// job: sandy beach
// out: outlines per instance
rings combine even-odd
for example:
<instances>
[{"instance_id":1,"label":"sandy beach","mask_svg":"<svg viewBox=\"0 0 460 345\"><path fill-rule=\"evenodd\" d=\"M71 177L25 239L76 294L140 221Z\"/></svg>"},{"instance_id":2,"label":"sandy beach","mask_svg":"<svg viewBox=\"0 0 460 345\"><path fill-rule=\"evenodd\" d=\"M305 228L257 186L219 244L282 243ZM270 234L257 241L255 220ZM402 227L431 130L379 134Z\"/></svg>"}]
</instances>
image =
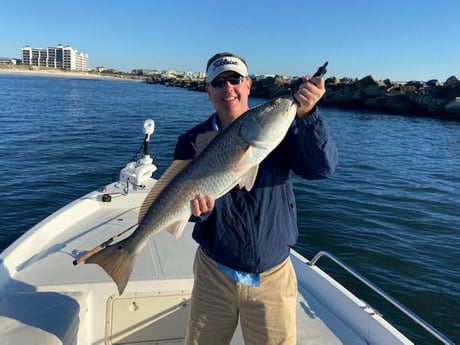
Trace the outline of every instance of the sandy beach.
<instances>
[{"instance_id":1,"label":"sandy beach","mask_svg":"<svg viewBox=\"0 0 460 345\"><path fill-rule=\"evenodd\" d=\"M137 77L130 75L109 75L92 72L81 72L60 70L48 69L31 69L22 67L0 66L0 74L8 74L25 75L47 77L75 78L90 79L108 79L112 80L127 81L142 82L145 80L141 77Z\"/></svg>"}]
</instances>

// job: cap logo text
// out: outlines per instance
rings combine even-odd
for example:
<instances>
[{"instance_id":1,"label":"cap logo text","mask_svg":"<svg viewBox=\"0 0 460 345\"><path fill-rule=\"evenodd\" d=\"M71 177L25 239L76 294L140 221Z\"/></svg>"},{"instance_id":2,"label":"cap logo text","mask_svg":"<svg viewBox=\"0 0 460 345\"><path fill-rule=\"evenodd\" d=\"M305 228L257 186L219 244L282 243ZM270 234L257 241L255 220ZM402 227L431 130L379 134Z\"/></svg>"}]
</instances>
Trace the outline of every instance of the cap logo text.
<instances>
[{"instance_id":1,"label":"cap logo text","mask_svg":"<svg viewBox=\"0 0 460 345\"><path fill-rule=\"evenodd\" d=\"M238 65L238 61L233 61L225 58L217 61L213 63L213 71L217 68L224 65L230 64L234 65Z\"/></svg>"}]
</instances>

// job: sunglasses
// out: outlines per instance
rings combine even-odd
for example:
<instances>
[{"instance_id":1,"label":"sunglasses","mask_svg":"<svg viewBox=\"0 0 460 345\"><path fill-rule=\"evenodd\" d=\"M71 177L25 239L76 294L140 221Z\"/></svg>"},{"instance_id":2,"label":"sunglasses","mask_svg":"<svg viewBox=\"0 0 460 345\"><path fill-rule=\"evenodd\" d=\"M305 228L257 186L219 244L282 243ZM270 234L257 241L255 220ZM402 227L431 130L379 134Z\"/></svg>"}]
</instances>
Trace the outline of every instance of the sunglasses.
<instances>
[{"instance_id":1,"label":"sunglasses","mask_svg":"<svg viewBox=\"0 0 460 345\"><path fill-rule=\"evenodd\" d=\"M237 74L233 74L227 77L222 77L216 78L210 83L212 87L216 88L220 88L224 87L227 81L231 84L234 85L238 85L242 83L244 79L244 77L240 75Z\"/></svg>"}]
</instances>

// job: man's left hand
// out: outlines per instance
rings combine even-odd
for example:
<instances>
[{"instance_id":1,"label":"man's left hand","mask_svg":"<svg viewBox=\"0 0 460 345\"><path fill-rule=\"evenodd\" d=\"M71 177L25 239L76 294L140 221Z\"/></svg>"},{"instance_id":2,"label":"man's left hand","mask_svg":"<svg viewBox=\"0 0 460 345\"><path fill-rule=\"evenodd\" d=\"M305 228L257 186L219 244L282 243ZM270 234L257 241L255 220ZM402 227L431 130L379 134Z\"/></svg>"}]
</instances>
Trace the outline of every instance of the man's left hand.
<instances>
[{"instance_id":1,"label":"man's left hand","mask_svg":"<svg viewBox=\"0 0 460 345\"><path fill-rule=\"evenodd\" d=\"M298 90L294 95L299 104L297 112L297 116L301 118L305 117L311 114L318 101L322 98L326 91L325 86L325 80L321 77L314 77L312 78L307 76L303 78L303 82L300 86Z\"/></svg>"}]
</instances>

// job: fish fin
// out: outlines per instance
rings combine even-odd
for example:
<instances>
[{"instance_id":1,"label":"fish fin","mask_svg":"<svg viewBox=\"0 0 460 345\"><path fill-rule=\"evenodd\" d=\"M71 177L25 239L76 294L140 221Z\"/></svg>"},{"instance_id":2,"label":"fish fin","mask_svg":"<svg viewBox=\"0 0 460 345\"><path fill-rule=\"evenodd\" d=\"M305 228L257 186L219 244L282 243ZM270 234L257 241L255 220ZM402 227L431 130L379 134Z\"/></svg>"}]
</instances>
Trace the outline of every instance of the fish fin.
<instances>
[{"instance_id":1,"label":"fish fin","mask_svg":"<svg viewBox=\"0 0 460 345\"><path fill-rule=\"evenodd\" d=\"M188 218L187 218L174 223L170 225L165 229L177 239L179 239L182 234L184 229L188 222Z\"/></svg>"},{"instance_id":2,"label":"fish fin","mask_svg":"<svg viewBox=\"0 0 460 345\"><path fill-rule=\"evenodd\" d=\"M209 144L220 132L216 131L208 131L197 135L196 140L195 138L195 143L192 144L196 152L195 157L199 155Z\"/></svg>"},{"instance_id":3,"label":"fish fin","mask_svg":"<svg viewBox=\"0 0 460 345\"><path fill-rule=\"evenodd\" d=\"M143 218L152 204L171 181L184 169L189 165L192 160L176 160L172 162L172 163L164 173L162 176L155 184L152 188L142 204L139 213L138 220L139 224Z\"/></svg>"},{"instance_id":4,"label":"fish fin","mask_svg":"<svg viewBox=\"0 0 460 345\"><path fill-rule=\"evenodd\" d=\"M120 295L123 293L133 269L137 254L134 255L127 252L123 245L123 240L122 242L109 246L91 256L85 260L85 264L97 264L104 269L107 274L111 277L116 284Z\"/></svg>"},{"instance_id":5,"label":"fish fin","mask_svg":"<svg viewBox=\"0 0 460 345\"><path fill-rule=\"evenodd\" d=\"M253 162L253 150L251 146L248 146L247 148L241 156L237 161L233 168L233 172L239 173L243 172L252 168Z\"/></svg>"},{"instance_id":6,"label":"fish fin","mask_svg":"<svg viewBox=\"0 0 460 345\"><path fill-rule=\"evenodd\" d=\"M244 188L248 191L250 191L253 187L257 176L258 170L258 165L256 165L246 172L242 177L240 181L237 186L241 189Z\"/></svg>"}]
</instances>

